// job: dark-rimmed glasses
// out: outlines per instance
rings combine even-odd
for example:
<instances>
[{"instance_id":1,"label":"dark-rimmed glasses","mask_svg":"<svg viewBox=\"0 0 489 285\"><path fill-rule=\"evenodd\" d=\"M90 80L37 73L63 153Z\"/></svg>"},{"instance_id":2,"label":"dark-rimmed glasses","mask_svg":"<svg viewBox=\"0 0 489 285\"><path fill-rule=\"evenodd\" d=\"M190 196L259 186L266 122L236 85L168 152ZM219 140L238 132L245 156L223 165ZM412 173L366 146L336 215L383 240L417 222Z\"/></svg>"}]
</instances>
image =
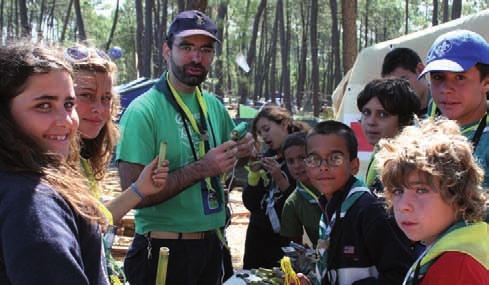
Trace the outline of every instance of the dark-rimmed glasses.
<instances>
[{"instance_id":1,"label":"dark-rimmed glasses","mask_svg":"<svg viewBox=\"0 0 489 285\"><path fill-rule=\"evenodd\" d=\"M101 50L94 48L89 48L81 47L73 46L75 47L70 47L65 49L64 54L65 60L66 60L73 63L78 63L86 61L90 58L99 58L106 61L110 62L111 60L109 56L104 52Z\"/></svg>"},{"instance_id":2,"label":"dark-rimmed glasses","mask_svg":"<svg viewBox=\"0 0 489 285\"><path fill-rule=\"evenodd\" d=\"M177 46L177 47L180 51L182 53L186 56L193 52L200 52L200 54L204 57L209 57L213 55L214 53L214 48L210 47L201 47L199 48L193 47L189 45L183 45L181 46Z\"/></svg>"},{"instance_id":3,"label":"dark-rimmed glasses","mask_svg":"<svg viewBox=\"0 0 489 285\"><path fill-rule=\"evenodd\" d=\"M316 155L310 155L304 159L304 161L308 167L319 167L321 166L323 161L325 161L328 166L331 167L336 167L341 166L346 158L343 154L336 153L324 158L320 157L322 156Z\"/></svg>"}]
</instances>

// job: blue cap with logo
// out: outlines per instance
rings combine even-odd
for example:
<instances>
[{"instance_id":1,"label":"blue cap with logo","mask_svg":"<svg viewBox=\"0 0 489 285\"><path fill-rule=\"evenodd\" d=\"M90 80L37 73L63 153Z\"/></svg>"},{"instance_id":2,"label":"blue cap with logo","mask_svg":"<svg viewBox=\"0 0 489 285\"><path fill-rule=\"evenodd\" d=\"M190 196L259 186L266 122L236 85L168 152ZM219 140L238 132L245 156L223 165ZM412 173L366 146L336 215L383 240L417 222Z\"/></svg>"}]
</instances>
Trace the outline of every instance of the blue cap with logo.
<instances>
[{"instance_id":1,"label":"blue cap with logo","mask_svg":"<svg viewBox=\"0 0 489 285\"><path fill-rule=\"evenodd\" d=\"M174 19L170 25L167 36L167 40L172 37L183 37L195 35L204 35L209 37L220 43L217 36L218 30L216 25L208 16L201 12L196 10L190 10L182 12Z\"/></svg>"},{"instance_id":2,"label":"blue cap with logo","mask_svg":"<svg viewBox=\"0 0 489 285\"><path fill-rule=\"evenodd\" d=\"M489 45L483 37L474 32L466 30L454 30L446 33L438 37L434 42L429 51L425 61L426 65L423 71L418 77L419 79L429 72L435 71L462 72L468 70L477 63L489 64Z\"/></svg>"}]
</instances>

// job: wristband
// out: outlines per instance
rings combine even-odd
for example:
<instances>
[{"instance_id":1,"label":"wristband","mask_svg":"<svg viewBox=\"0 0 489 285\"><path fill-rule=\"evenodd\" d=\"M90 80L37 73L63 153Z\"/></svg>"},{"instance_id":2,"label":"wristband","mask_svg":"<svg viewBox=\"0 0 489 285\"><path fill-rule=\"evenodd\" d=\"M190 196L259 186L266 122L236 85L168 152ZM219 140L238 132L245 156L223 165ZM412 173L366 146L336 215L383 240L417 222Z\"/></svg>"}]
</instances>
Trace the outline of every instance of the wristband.
<instances>
[{"instance_id":1,"label":"wristband","mask_svg":"<svg viewBox=\"0 0 489 285\"><path fill-rule=\"evenodd\" d=\"M141 200L144 199L144 195L138 190L134 182L133 184L132 182L131 187L131 188L137 195Z\"/></svg>"}]
</instances>

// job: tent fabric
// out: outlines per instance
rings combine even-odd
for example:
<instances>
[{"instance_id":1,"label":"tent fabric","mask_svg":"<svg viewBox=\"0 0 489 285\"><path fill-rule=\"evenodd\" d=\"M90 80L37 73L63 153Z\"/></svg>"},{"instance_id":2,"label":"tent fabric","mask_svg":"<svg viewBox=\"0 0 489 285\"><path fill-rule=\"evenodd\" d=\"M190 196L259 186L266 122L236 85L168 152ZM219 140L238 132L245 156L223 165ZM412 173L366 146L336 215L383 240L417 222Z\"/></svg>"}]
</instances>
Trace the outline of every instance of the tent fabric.
<instances>
[{"instance_id":1,"label":"tent fabric","mask_svg":"<svg viewBox=\"0 0 489 285\"><path fill-rule=\"evenodd\" d=\"M436 38L446 32L458 29L465 29L473 31L479 34L489 41L489 31L488 27L489 19L489 9L480 12L476 14L464 17L416 32L394 39L371 46L362 50L359 54L352 69L346 74L333 93L332 98L333 106L335 114L335 119L353 127L360 119L360 114L356 105L356 99L358 94L369 81L380 77L382 63L385 56L391 49L398 47L409 47L416 51L424 61L429 49ZM360 162L360 177L364 177L370 152L364 149L359 151ZM363 134L356 129L357 136L363 136Z\"/></svg>"},{"instance_id":2,"label":"tent fabric","mask_svg":"<svg viewBox=\"0 0 489 285\"><path fill-rule=\"evenodd\" d=\"M356 106L356 99L357 95L369 81L380 77L382 62L387 52L396 47L408 47L414 49L420 56L424 60L429 49L436 38L442 34L457 29L465 29L473 31L479 34L489 41L489 9L472 15L461 18L439 25L371 46L362 50L358 56L351 71L348 72L335 90L332 96L335 118L340 121L347 123L358 120L360 116Z\"/></svg>"}]
</instances>

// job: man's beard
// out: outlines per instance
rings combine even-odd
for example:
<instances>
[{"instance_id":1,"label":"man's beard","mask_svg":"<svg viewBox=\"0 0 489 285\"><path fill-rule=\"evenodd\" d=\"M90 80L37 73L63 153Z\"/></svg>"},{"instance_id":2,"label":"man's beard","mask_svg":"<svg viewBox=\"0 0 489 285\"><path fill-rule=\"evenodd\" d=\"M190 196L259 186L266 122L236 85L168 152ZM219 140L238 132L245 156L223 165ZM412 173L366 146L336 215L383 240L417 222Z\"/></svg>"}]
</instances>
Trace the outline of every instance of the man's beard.
<instances>
[{"instance_id":1,"label":"man's beard","mask_svg":"<svg viewBox=\"0 0 489 285\"><path fill-rule=\"evenodd\" d=\"M173 73L178 80L184 84L188 86L197 86L204 82L207 76L208 72L209 71L205 69L205 67L200 64L196 64L192 62L188 64L182 65L184 66L179 66L175 63L171 57L170 58L170 63ZM185 70L190 67L195 68L200 68L203 72L199 75L191 75L186 73Z\"/></svg>"}]
</instances>

